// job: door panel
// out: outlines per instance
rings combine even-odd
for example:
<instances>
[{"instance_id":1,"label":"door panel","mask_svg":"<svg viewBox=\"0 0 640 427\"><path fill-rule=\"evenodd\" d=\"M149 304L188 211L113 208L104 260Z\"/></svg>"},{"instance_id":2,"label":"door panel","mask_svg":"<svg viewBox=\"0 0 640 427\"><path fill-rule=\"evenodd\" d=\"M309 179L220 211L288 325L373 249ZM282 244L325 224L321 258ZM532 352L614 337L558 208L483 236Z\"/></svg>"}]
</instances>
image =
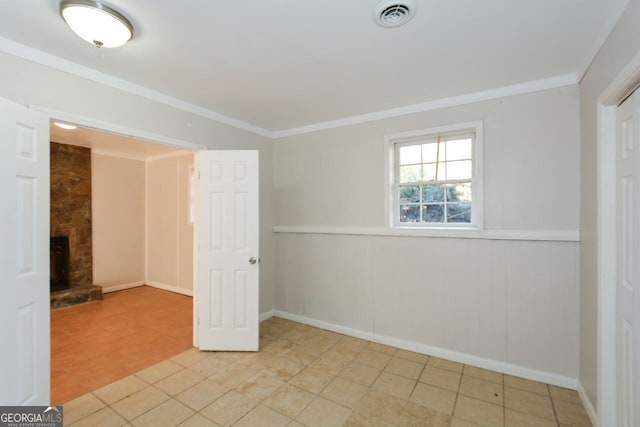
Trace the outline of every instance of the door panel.
<instances>
[{"instance_id":1,"label":"door panel","mask_svg":"<svg viewBox=\"0 0 640 427\"><path fill-rule=\"evenodd\" d=\"M618 414L619 426L630 427L640 425L640 249L640 193L640 92L637 91L618 108L617 129L617 260L617 370L618 396Z\"/></svg>"},{"instance_id":2,"label":"door panel","mask_svg":"<svg viewBox=\"0 0 640 427\"><path fill-rule=\"evenodd\" d=\"M48 118L17 104L0 98L0 198L4 207L0 210L0 312L0 334L2 345L0 356L0 405L48 405L50 397L49 272L49 135Z\"/></svg>"},{"instance_id":3,"label":"door panel","mask_svg":"<svg viewBox=\"0 0 640 427\"><path fill-rule=\"evenodd\" d=\"M258 152L246 150L233 151L204 151L199 153L199 239L198 268L199 272L198 305L199 320L198 333L198 348L205 350L239 350L258 351L259 293L259 263L249 261L259 259L258 223L259 219L258 204Z\"/></svg>"}]
</instances>

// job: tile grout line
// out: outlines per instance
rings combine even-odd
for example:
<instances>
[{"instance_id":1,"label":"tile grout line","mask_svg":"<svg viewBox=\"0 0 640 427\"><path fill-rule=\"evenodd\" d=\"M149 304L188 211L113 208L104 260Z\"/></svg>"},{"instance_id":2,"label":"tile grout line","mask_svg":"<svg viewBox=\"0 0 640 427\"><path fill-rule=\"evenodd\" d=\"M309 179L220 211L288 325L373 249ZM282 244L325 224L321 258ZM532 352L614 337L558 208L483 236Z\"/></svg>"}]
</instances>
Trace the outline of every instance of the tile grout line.
<instances>
[{"instance_id":1,"label":"tile grout line","mask_svg":"<svg viewBox=\"0 0 640 427\"><path fill-rule=\"evenodd\" d=\"M165 394L168 398L159 403L151 408L139 414L133 418L129 419L110 405L108 405L112 410L122 416L127 422L127 424L131 424L135 420L158 407L159 406L172 399L172 397L163 391L159 389L152 384L148 383L147 387L136 392L131 394L137 393L150 387L155 389ZM112 405L117 403L132 395L129 395L113 403Z\"/></svg>"},{"instance_id":2,"label":"tile grout line","mask_svg":"<svg viewBox=\"0 0 640 427\"><path fill-rule=\"evenodd\" d=\"M106 408L125 419L127 423L131 423L169 401L172 401L188 409L191 413L183 422L197 415L201 416L208 420L214 421L201 412L210 405L222 398L232 391L236 391L246 380L235 386L226 389L224 393L213 400L198 410L183 402L177 398L178 395L198 385L210 380L216 382L213 377L231 368L242 366L251 359L240 358L210 375L206 375L202 373L196 372L194 366L207 358L205 355L202 359L197 360L193 357L185 358L184 364L176 362L170 358L168 360L181 368L177 372L173 372L160 378L153 383L137 375L145 369L140 370L130 375L142 380L145 385L143 388L125 396L110 404L106 404L104 400L100 398L93 392L88 393L96 399L102 404L101 408L73 422L76 424L83 420ZM254 410L261 405L291 420L303 424L296 419L315 401L321 398L345 408L349 410L351 414L359 413L354 408L345 406L341 403L330 398L321 395L336 378L341 378L348 382L349 380L340 376L349 364L354 363L359 355L367 348L367 344L363 347L359 348L356 356L348 357L348 364L339 369L337 373L328 373L322 370L319 371L331 376L331 380L326 384L316 393L310 393L313 397L310 401L301 408L294 417L290 418L288 414L285 414L274 408L264 403L271 396L281 387L288 385L298 390L308 393L310 392L290 383L290 381L306 369L311 367L310 365L313 361L308 364L300 361L293 361L305 367L297 373L286 380L282 380L279 376L272 376L264 372L271 364L280 359L291 360L286 357L286 354L276 354L268 352L269 355L275 357L274 361L268 363L257 372L249 377L252 378L257 375L262 374L279 380L283 383L266 396L258 400L251 399L255 405L249 410L241 415L233 424L239 423L249 415ZM151 387L167 396L165 400L137 415L129 421L123 414L115 410L114 406L136 393L149 389ZM175 394L170 394L160 389L155 384L177 373L188 371L202 377L185 389ZM366 390L365 393L370 392L375 383L386 370L397 355L397 350L394 354L389 354L369 348L368 350L373 352L387 355L390 358L380 368L371 366L366 364L361 365L377 370L377 374L369 386L365 386ZM451 421L458 406L461 395L461 387L465 374L466 365L463 364L457 384L457 390L455 394L455 398L450 417ZM400 399L406 403L411 402L411 398L415 392L417 386L429 363L431 356L425 355L426 359L410 392L407 398L396 397ZM507 425L506 408L506 391L507 387L504 375L502 375L501 387L503 395L502 404L502 411L503 419L501 424L503 427ZM548 396L551 401L556 425L559 425L558 415L554 399L551 395L551 386L545 383L545 388ZM321 357L325 354L335 349L340 340L340 339L314 359L314 361ZM488 381L483 378L470 375L470 377L481 380ZM274 342L282 338L282 336L274 336ZM527 389L516 387L516 389L529 392ZM301 346L303 344L297 344L291 350ZM197 361L193 363L188 363L187 359ZM437 386L432 386L438 389L445 390ZM182 354L192 350L191 349L179 354ZM403 375L395 374L401 377L405 378ZM392 393L388 396L395 396ZM449 371L447 368L443 370ZM261 358L260 363L263 363ZM221 386L223 384L217 383ZM405 359L400 357L404 361ZM523 413L528 414L528 412Z\"/></svg>"},{"instance_id":3,"label":"tile grout line","mask_svg":"<svg viewBox=\"0 0 640 427\"><path fill-rule=\"evenodd\" d=\"M410 400L411 398L415 392L415 390L420 382L420 378L421 378L429 360L429 356L427 356L427 358L424 363L416 380L416 384L414 385L412 390L407 400L411 401Z\"/></svg>"},{"instance_id":4,"label":"tile grout line","mask_svg":"<svg viewBox=\"0 0 640 427\"><path fill-rule=\"evenodd\" d=\"M464 364L463 367L462 373L459 380L457 389L455 394L456 394L453 407L452 410L451 416L451 420L453 420L456 408L457 408L458 401L460 394L460 388L462 379L462 375L464 375ZM430 355L429 358L431 357ZM425 366L426 368L426 363Z\"/></svg>"},{"instance_id":5,"label":"tile grout line","mask_svg":"<svg viewBox=\"0 0 640 427\"><path fill-rule=\"evenodd\" d=\"M147 384L145 387L121 398L109 404L93 392L90 393L97 399L105 405L96 411L93 412L80 419L75 421L72 425L106 408L110 409L125 420L129 424L161 405L170 400L174 400L178 403L183 405L194 411L194 415L199 412L178 400L173 396L161 389L155 386L156 383L174 374L173 373L159 379L154 384L142 378L137 375L142 370L128 376L134 376ZM126 399L131 396L148 388L152 388L167 396L167 398L156 405L148 409L131 419L130 419L116 409L113 405L114 405ZM200 383L192 384L192 387ZM107 387L109 384L103 387ZM97 389L96 391L101 389Z\"/></svg>"},{"instance_id":6,"label":"tile grout line","mask_svg":"<svg viewBox=\"0 0 640 427\"><path fill-rule=\"evenodd\" d=\"M552 397L550 388L549 384L546 384L547 392L549 394L549 398L551 402L552 407L554 414L556 425L560 425L560 424L555 406L555 403L553 397Z\"/></svg>"},{"instance_id":7,"label":"tile grout line","mask_svg":"<svg viewBox=\"0 0 640 427\"><path fill-rule=\"evenodd\" d=\"M504 378L504 374L502 377L502 389L503 397L502 395L503 405L502 404L503 412L503 426L506 426L506 418L507 420L506 413L506 388Z\"/></svg>"}]
</instances>

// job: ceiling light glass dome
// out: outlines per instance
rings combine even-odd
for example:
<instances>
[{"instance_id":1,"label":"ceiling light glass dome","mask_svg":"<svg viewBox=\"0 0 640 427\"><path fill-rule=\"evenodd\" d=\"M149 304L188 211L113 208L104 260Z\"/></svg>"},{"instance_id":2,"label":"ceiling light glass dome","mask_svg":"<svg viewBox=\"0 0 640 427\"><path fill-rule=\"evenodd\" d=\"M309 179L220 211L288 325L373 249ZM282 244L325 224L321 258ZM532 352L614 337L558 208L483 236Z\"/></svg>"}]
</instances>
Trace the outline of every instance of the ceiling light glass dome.
<instances>
[{"instance_id":1,"label":"ceiling light glass dome","mask_svg":"<svg viewBox=\"0 0 640 427\"><path fill-rule=\"evenodd\" d=\"M98 47L113 48L121 46L130 40L133 36L133 27L127 18L115 10L100 2L89 0L65 0L60 3L60 11L61 15L71 29L80 37L86 41L93 44Z\"/></svg>"}]
</instances>

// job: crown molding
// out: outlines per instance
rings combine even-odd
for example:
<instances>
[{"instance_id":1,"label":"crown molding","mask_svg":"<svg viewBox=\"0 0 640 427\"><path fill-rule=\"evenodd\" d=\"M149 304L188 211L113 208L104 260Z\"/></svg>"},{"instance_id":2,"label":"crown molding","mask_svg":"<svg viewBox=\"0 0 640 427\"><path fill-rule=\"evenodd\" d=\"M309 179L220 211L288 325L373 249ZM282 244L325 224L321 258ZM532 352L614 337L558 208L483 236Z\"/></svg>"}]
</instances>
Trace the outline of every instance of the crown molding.
<instances>
[{"instance_id":1,"label":"crown molding","mask_svg":"<svg viewBox=\"0 0 640 427\"><path fill-rule=\"evenodd\" d=\"M187 102L137 84L78 64L5 38L0 37L0 51L64 72L117 89L184 111L237 128L246 131L265 137L272 138L273 132L245 122Z\"/></svg>"},{"instance_id":2,"label":"crown molding","mask_svg":"<svg viewBox=\"0 0 640 427\"><path fill-rule=\"evenodd\" d=\"M271 139L277 139L395 117L489 100L574 85L579 82L577 74L567 74L457 96L444 98L406 106L317 123L310 125L276 131L271 131L190 103L131 82L75 63L5 38L0 37L0 51L64 72L93 81L184 111Z\"/></svg>"},{"instance_id":3,"label":"crown molding","mask_svg":"<svg viewBox=\"0 0 640 427\"><path fill-rule=\"evenodd\" d=\"M548 78L486 90L453 97L443 98L412 105L334 120L291 129L273 132L273 138L277 139L335 128L406 115L489 100L574 85L578 83L577 74L566 74Z\"/></svg>"}]
</instances>

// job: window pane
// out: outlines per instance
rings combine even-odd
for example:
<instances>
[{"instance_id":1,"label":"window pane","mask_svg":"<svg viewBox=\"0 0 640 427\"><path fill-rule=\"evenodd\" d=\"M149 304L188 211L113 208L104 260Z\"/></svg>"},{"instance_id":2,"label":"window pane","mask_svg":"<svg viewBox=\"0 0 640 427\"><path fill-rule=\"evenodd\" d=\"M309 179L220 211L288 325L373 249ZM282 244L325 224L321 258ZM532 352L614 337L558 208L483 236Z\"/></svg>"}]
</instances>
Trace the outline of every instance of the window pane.
<instances>
[{"instance_id":1,"label":"window pane","mask_svg":"<svg viewBox=\"0 0 640 427\"><path fill-rule=\"evenodd\" d=\"M410 223L415 222L420 222L420 213L419 209L420 209L419 205L400 205L400 222Z\"/></svg>"},{"instance_id":2,"label":"window pane","mask_svg":"<svg viewBox=\"0 0 640 427\"><path fill-rule=\"evenodd\" d=\"M469 159L469 161L461 161L447 162L446 165L447 172L446 177L447 180L470 179L472 178L472 163Z\"/></svg>"},{"instance_id":3,"label":"window pane","mask_svg":"<svg viewBox=\"0 0 640 427\"><path fill-rule=\"evenodd\" d=\"M400 166L400 183L417 182L421 180L421 165L413 165L409 166Z\"/></svg>"},{"instance_id":4,"label":"window pane","mask_svg":"<svg viewBox=\"0 0 640 427\"><path fill-rule=\"evenodd\" d=\"M420 186L401 186L399 190L399 195L400 203L414 203L420 201Z\"/></svg>"},{"instance_id":5,"label":"window pane","mask_svg":"<svg viewBox=\"0 0 640 427\"><path fill-rule=\"evenodd\" d=\"M400 165L417 164L421 163L421 145L414 145L412 146L401 146L399 149L399 159Z\"/></svg>"},{"instance_id":6,"label":"window pane","mask_svg":"<svg viewBox=\"0 0 640 427\"><path fill-rule=\"evenodd\" d=\"M422 200L424 203L443 202L444 200L444 185L426 185L422 187Z\"/></svg>"},{"instance_id":7,"label":"window pane","mask_svg":"<svg viewBox=\"0 0 640 427\"><path fill-rule=\"evenodd\" d=\"M442 161L441 162L436 164L437 174L436 180L439 181L443 181L446 179L445 174L445 166L446 162Z\"/></svg>"},{"instance_id":8,"label":"window pane","mask_svg":"<svg viewBox=\"0 0 640 427\"><path fill-rule=\"evenodd\" d=\"M471 183L465 183L463 184L455 184L447 186L447 201L452 202L471 202Z\"/></svg>"},{"instance_id":9,"label":"window pane","mask_svg":"<svg viewBox=\"0 0 640 427\"><path fill-rule=\"evenodd\" d=\"M425 181L435 181L436 175L435 177L436 171L436 164L432 163L434 164L427 164L423 165L423 175L422 180Z\"/></svg>"},{"instance_id":10,"label":"window pane","mask_svg":"<svg viewBox=\"0 0 640 427\"><path fill-rule=\"evenodd\" d=\"M444 206L441 204L434 205L423 205L422 208L423 222L444 222Z\"/></svg>"},{"instance_id":11,"label":"window pane","mask_svg":"<svg viewBox=\"0 0 640 427\"><path fill-rule=\"evenodd\" d=\"M422 181L440 181L445 179L445 162L440 162L439 164L435 163L423 165L423 176ZM438 176L436 178L436 172Z\"/></svg>"},{"instance_id":12,"label":"window pane","mask_svg":"<svg viewBox=\"0 0 640 427\"><path fill-rule=\"evenodd\" d=\"M422 163L435 163L438 157L437 152L438 143L436 142L432 143L424 144L422 146ZM444 153L442 150L440 153L440 161L444 161ZM445 145L441 143L440 149L443 150Z\"/></svg>"},{"instance_id":13,"label":"window pane","mask_svg":"<svg viewBox=\"0 0 640 427\"><path fill-rule=\"evenodd\" d=\"M467 203L456 203L454 204L447 204L447 218L448 222L455 223L471 223L471 204Z\"/></svg>"},{"instance_id":14,"label":"window pane","mask_svg":"<svg viewBox=\"0 0 640 427\"><path fill-rule=\"evenodd\" d=\"M446 142L446 159L447 161L467 159L472 159L471 147L472 148L472 139L462 139L460 140L450 140Z\"/></svg>"}]
</instances>

